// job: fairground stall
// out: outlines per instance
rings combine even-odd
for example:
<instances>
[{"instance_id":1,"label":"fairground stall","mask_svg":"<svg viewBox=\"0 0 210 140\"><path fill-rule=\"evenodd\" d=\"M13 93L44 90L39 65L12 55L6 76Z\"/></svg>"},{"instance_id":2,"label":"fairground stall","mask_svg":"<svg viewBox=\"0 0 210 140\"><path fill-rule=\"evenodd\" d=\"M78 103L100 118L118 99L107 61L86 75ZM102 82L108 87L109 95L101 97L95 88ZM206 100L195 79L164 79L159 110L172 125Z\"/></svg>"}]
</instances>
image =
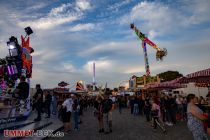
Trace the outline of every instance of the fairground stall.
<instances>
[{"instance_id":1,"label":"fairground stall","mask_svg":"<svg viewBox=\"0 0 210 140\"><path fill-rule=\"evenodd\" d=\"M158 90L156 89L152 89L148 90L146 87L147 85L156 84L160 83L160 79L158 75L156 76L148 76L144 75L140 77L138 77L134 75L134 76L131 77L129 81L129 90L130 92L134 92L136 94L134 95L139 95L143 97L147 94L147 95L152 94L158 94Z\"/></svg>"},{"instance_id":2,"label":"fairground stall","mask_svg":"<svg viewBox=\"0 0 210 140\"><path fill-rule=\"evenodd\" d=\"M187 83L191 82L195 83L196 86L201 87L207 87L209 90L210 86L210 68L208 69L207 69L199 71L186 75L186 78L182 80L183 83Z\"/></svg>"},{"instance_id":3,"label":"fairground stall","mask_svg":"<svg viewBox=\"0 0 210 140\"><path fill-rule=\"evenodd\" d=\"M186 76L183 80L180 81L183 83L193 83L198 87L198 91L200 88L204 88L204 87L208 88L208 91L206 93L204 98L210 98L210 68L207 69L203 70L202 70L192 73L191 73L187 75ZM208 109L209 111L210 105L210 100L208 99L206 100L204 101L206 102L196 104L202 109L203 109L203 111L207 112ZM195 95L198 96L200 95Z\"/></svg>"},{"instance_id":4,"label":"fairground stall","mask_svg":"<svg viewBox=\"0 0 210 140\"><path fill-rule=\"evenodd\" d=\"M145 89L150 90L156 90L159 92L154 96L158 96L159 94L162 90L167 91L169 91L173 89L183 88L187 87L185 85L180 83L180 80L183 78L181 77L176 79L175 79L171 81L169 81L158 83L152 83L145 85Z\"/></svg>"}]
</instances>

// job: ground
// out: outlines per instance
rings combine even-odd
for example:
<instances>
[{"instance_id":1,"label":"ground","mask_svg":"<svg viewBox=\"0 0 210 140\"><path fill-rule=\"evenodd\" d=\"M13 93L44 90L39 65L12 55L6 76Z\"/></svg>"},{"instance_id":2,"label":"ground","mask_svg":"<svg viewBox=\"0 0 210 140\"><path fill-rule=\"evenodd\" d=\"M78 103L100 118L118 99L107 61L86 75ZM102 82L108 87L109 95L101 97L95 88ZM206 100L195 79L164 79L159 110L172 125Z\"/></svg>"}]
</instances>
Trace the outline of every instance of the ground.
<instances>
[{"instance_id":1,"label":"ground","mask_svg":"<svg viewBox=\"0 0 210 140\"><path fill-rule=\"evenodd\" d=\"M98 124L97 120L93 115L93 109L88 109L88 110L84 112L84 116L82 117L83 121L83 122L79 127L79 131L72 131L68 134L65 134L64 138L61 139L76 140L193 140L193 138L191 134L188 130L186 124L186 122L178 122L175 126L171 127L167 127L167 135L163 134L161 130L159 129L156 131L151 128L150 124L146 122L146 120L144 116L134 116L130 114L130 110L126 109L124 109L122 114L119 114L118 110L117 109L113 111L113 133L109 134L102 134L98 133Z\"/></svg>"}]
</instances>

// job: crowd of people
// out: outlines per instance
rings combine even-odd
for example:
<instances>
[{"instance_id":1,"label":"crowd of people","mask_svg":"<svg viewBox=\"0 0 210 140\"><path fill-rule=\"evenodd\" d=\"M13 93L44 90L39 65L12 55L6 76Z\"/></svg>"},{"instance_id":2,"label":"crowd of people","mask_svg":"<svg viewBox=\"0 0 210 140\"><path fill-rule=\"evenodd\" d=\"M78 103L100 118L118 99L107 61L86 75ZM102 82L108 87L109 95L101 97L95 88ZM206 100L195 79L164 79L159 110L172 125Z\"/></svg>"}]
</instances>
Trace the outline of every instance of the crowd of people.
<instances>
[{"instance_id":1,"label":"crowd of people","mask_svg":"<svg viewBox=\"0 0 210 140\"><path fill-rule=\"evenodd\" d=\"M82 122L81 116L83 115L83 112L90 108L94 109L94 115L98 122L98 132L108 134L113 131L112 126L112 110L118 108L120 114L122 114L124 108L130 109L130 113L135 116L140 116L145 117L145 121L149 122L154 129L158 129L158 125L165 133L166 131L166 126L171 127L177 124L177 122L181 122L186 121L189 129L194 137L195 140L208 140L207 133L210 133L210 121L208 124L208 120L210 120L210 115L208 115L209 111L204 104L209 104L209 95L205 98L201 96L197 98L193 93L186 96L167 94L162 93L158 96L136 96L138 95L130 96L120 96L112 97L110 93L100 94L97 96L84 96L72 94L67 97L61 104L56 104L56 97L49 91L42 91L40 85L37 85L37 91L33 98L34 100L33 108L37 110L38 115L35 121L41 121L41 113L45 112L47 116L45 117L47 118L51 117L51 114L56 115L63 121L64 125L64 129L66 133L69 133L73 128L76 132L79 128L79 126ZM73 127L71 127L71 122L73 122Z\"/></svg>"},{"instance_id":2,"label":"crowd of people","mask_svg":"<svg viewBox=\"0 0 210 140\"><path fill-rule=\"evenodd\" d=\"M145 116L147 122L152 122L152 127L157 130L157 124L164 131L162 132L166 132L166 128L165 125L169 126L170 127L176 125L177 121L186 121L187 125L193 136L195 140L208 140L207 133L210 134L210 113L208 105L209 103L210 91L206 98L205 98L201 96L197 98L194 94L190 94L186 96L167 94L162 93L159 97L155 96L147 96L143 98L141 97L143 96L135 96L126 98L124 97L119 96L117 100L118 101L119 111L120 115L122 113L122 109L123 107L129 107L131 111L131 112L134 116L139 115ZM127 106L125 106L125 102L127 102Z\"/></svg>"},{"instance_id":3,"label":"crowd of people","mask_svg":"<svg viewBox=\"0 0 210 140\"><path fill-rule=\"evenodd\" d=\"M113 103L111 99L110 100L109 95L98 96L96 97L83 96L76 94L71 94L61 103L57 102L57 98L53 93L52 91L47 90L43 90L41 89L41 85L36 85L36 92L34 96L33 97L32 106L32 110L36 110L37 114L37 117L33 120L36 121L41 121L42 119L42 113L46 114L46 118L50 118L52 114L53 115L56 115L64 124L64 129L65 133L69 133L72 129L73 128L76 132L79 128L79 124L83 123L82 122L81 116L84 114L82 113L88 109L86 108L94 108L94 115L97 119L99 123L99 132L101 133L103 132L107 134L112 132L112 114L111 112ZM73 122L73 127L71 126L71 122Z\"/></svg>"},{"instance_id":4,"label":"crowd of people","mask_svg":"<svg viewBox=\"0 0 210 140\"><path fill-rule=\"evenodd\" d=\"M95 97L91 97L85 96L75 95L73 94L67 98L62 104L59 108L60 111L59 116L63 122L64 124L64 129L66 133L69 133L71 130L71 118L73 119L74 129L75 130L77 131L79 129L78 124L80 124L82 123L81 116L84 114L82 113L88 109L86 108L90 108L94 109L93 114L97 120L98 122L99 128L98 132L107 134L112 132L112 115L113 103L112 101L107 94Z\"/></svg>"}]
</instances>

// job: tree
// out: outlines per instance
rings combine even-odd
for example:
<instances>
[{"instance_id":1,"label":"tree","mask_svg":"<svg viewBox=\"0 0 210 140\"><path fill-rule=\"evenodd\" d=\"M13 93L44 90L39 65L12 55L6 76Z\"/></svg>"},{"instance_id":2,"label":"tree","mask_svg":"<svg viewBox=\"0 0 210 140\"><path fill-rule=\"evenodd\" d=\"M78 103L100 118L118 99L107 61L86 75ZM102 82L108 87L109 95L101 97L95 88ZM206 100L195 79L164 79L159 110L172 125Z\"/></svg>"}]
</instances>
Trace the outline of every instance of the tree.
<instances>
[{"instance_id":1,"label":"tree","mask_svg":"<svg viewBox=\"0 0 210 140\"><path fill-rule=\"evenodd\" d=\"M182 74L177 71L168 71L158 74L161 80L161 82L174 80L175 79L184 76Z\"/></svg>"}]
</instances>

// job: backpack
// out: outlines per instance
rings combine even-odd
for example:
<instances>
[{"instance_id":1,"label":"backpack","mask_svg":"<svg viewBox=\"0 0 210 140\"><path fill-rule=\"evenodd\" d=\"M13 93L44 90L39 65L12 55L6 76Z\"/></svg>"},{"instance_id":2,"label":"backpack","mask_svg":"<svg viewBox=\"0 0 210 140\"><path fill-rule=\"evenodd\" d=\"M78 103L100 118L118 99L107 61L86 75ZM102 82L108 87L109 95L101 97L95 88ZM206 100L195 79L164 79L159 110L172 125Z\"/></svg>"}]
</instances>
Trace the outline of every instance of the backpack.
<instances>
[{"instance_id":1,"label":"backpack","mask_svg":"<svg viewBox=\"0 0 210 140\"><path fill-rule=\"evenodd\" d=\"M112 100L111 102L109 98L108 100L105 100L102 107L103 113L107 113L111 110L112 106Z\"/></svg>"}]
</instances>

